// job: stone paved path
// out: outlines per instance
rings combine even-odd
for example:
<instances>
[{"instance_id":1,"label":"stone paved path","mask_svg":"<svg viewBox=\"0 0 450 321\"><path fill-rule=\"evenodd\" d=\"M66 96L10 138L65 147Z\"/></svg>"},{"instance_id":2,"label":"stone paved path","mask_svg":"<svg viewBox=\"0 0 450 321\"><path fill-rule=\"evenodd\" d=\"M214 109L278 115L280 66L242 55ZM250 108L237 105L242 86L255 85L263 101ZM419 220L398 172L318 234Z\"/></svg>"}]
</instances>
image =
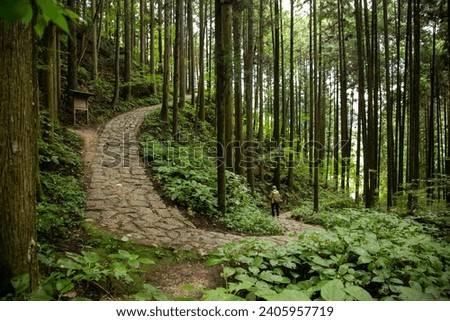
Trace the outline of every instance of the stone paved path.
<instances>
[{"instance_id":1,"label":"stone paved path","mask_svg":"<svg viewBox=\"0 0 450 321\"><path fill-rule=\"evenodd\" d=\"M141 108L121 115L113 119L106 124L98 140L98 145L91 167L91 181L88 188L87 199L87 208L88 220L127 240L134 240L139 243L149 245L156 245L187 250L192 250L204 254L224 244L241 240L248 236L203 230L195 227L178 209L165 204L155 189L138 154L137 135L141 124L146 114L156 107ZM286 235L281 236L261 237L278 243L288 241L292 234L301 233L308 225L289 219L289 213L283 213L279 219L286 229Z\"/></svg>"}]
</instances>

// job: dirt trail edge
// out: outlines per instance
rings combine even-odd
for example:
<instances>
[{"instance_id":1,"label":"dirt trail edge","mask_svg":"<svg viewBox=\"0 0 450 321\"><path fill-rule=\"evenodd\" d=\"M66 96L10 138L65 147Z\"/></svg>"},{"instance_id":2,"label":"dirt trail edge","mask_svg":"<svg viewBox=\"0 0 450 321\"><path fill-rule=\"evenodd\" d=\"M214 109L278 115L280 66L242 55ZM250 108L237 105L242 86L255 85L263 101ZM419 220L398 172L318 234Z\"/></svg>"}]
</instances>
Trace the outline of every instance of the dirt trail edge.
<instances>
[{"instance_id":1,"label":"dirt trail edge","mask_svg":"<svg viewBox=\"0 0 450 321\"><path fill-rule=\"evenodd\" d=\"M90 158L86 161L88 176L87 179L87 220L114 233L124 240L133 240L141 244L167 247L195 251L201 254L205 254L223 244L239 241L250 236L244 236L205 230L198 228L183 215L177 208L167 205L160 197L146 171L145 166L138 153L139 145L137 139L139 128L146 114L157 108L158 106L140 108L118 116L106 123L99 137L87 139L82 130L78 130L85 139L85 144L95 144L89 147L85 145L84 156ZM286 234L280 236L260 237L280 243L292 240L292 235L300 233L306 228L315 228L288 218L290 213L282 213L279 219L286 229ZM92 148L95 152L92 156Z\"/></svg>"}]
</instances>

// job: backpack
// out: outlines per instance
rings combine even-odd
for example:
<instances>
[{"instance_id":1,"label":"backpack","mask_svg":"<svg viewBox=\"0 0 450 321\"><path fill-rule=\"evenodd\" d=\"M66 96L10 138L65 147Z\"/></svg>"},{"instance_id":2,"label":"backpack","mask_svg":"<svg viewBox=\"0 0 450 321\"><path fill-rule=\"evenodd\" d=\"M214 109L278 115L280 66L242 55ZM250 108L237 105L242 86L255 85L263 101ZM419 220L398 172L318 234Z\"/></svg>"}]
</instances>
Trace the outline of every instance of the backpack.
<instances>
[{"instance_id":1,"label":"backpack","mask_svg":"<svg viewBox=\"0 0 450 321\"><path fill-rule=\"evenodd\" d=\"M282 199L280 193L277 191L275 191L273 196L275 203L281 203L282 201Z\"/></svg>"}]
</instances>

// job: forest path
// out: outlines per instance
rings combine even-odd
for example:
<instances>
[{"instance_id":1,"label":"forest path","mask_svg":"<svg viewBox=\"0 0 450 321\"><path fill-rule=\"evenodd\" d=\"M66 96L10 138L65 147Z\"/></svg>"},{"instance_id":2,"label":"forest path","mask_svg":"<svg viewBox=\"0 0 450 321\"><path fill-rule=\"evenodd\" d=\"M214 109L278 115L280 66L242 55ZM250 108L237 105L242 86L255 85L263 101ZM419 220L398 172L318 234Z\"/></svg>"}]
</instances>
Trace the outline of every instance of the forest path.
<instances>
[{"instance_id":1,"label":"forest path","mask_svg":"<svg viewBox=\"0 0 450 321\"><path fill-rule=\"evenodd\" d=\"M85 142L84 153L86 168L87 194L87 220L92 222L120 237L124 240L133 240L141 244L158 246L195 251L201 254L205 254L210 251L216 249L221 245L242 240L250 236L207 230L198 228L178 209L165 203L156 190L139 155L139 146L137 138L140 126L146 115L159 106L153 106L137 109L120 115L107 122L99 134L91 129L78 129L78 133L83 136ZM290 212L280 214L279 222L285 227L285 235L258 237L264 239L282 243L292 240L292 236L315 227L290 219Z\"/></svg>"}]
</instances>

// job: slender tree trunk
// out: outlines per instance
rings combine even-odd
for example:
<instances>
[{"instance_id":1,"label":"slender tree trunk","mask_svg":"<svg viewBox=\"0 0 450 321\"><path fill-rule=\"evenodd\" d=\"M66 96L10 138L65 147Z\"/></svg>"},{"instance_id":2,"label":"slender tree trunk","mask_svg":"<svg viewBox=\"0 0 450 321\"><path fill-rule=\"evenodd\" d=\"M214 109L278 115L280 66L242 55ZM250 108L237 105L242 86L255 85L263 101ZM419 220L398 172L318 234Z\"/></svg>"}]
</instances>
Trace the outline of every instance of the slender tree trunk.
<instances>
[{"instance_id":1,"label":"slender tree trunk","mask_svg":"<svg viewBox=\"0 0 450 321\"><path fill-rule=\"evenodd\" d=\"M273 94L274 92L273 105L274 124L273 131L273 138L276 150L274 175L273 182L276 187L280 188L281 175L281 171L280 130L280 69L279 71L280 63L280 28L279 21L280 17L278 0L275 0L274 5L274 50L274 63L273 70L274 78L273 82L274 86Z\"/></svg>"},{"instance_id":2,"label":"slender tree trunk","mask_svg":"<svg viewBox=\"0 0 450 321\"><path fill-rule=\"evenodd\" d=\"M185 22L184 18L185 14L185 0L178 0L180 19L179 24L180 30L180 34L178 45L179 43L179 73L180 77L179 90L178 110L182 110L184 107L186 96L186 75L185 52ZM175 139L179 141L179 133L175 131Z\"/></svg>"},{"instance_id":3,"label":"slender tree trunk","mask_svg":"<svg viewBox=\"0 0 450 321\"><path fill-rule=\"evenodd\" d=\"M115 60L115 66L114 95L111 104L113 108L117 108L119 104L120 92L120 39L121 11L121 0L116 0L116 11L115 42L115 54L114 52Z\"/></svg>"},{"instance_id":4,"label":"slender tree trunk","mask_svg":"<svg viewBox=\"0 0 450 321\"><path fill-rule=\"evenodd\" d=\"M95 80L98 76L98 50L97 43L98 45L97 36L97 16L98 18L97 0L93 0L91 1L92 7L92 50L93 70L92 75Z\"/></svg>"},{"instance_id":5,"label":"slender tree trunk","mask_svg":"<svg viewBox=\"0 0 450 321\"><path fill-rule=\"evenodd\" d=\"M225 145L226 149L225 156L226 166L228 170L233 170L233 95L233 48L232 31L233 19L232 4L227 2L223 5L222 14L222 25L223 59L225 59L224 66L224 86L222 87L224 92L225 126Z\"/></svg>"},{"instance_id":6,"label":"slender tree trunk","mask_svg":"<svg viewBox=\"0 0 450 321\"><path fill-rule=\"evenodd\" d=\"M216 101L217 153L217 174L218 188L217 192L218 198L218 208L221 213L226 213L226 181L225 174L226 170L225 157L225 111L224 100L225 90L216 90ZM223 26L222 21L226 5L220 0L215 0L215 45L216 67L216 88L224 88L227 81L225 72L226 68L226 60L224 54L224 45L222 33Z\"/></svg>"},{"instance_id":7,"label":"slender tree trunk","mask_svg":"<svg viewBox=\"0 0 450 321\"><path fill-rule=\"evenodd\" d=\"M288 182L289 190L293 190L294 184L294 146L294 135L295 127L294 129L295 120L294 81L294 0L291 0L290 7L290 63L290 83L289 87L290 96L289 100L290 106L290 122L289 149Z\"/></svg>"},{"instance_id":8,"label":"slender tree trunk","mask_svg":"<svg viewBox=\"0 0 450 321\"><path fill-rule=\"evenodd\" d=\"M435 130L434 121L435 93L436 65L436 22L433 29L432 57L430 77L430 104L428 121L427 146L426 178L427 186L427 196L430 202L433 197L434 191L433 185L435 177L434 178L435 166L434 167L435 159L434 155L435 153L434 145L435 143Z\"/></svg>"},{"instance_id":9,"label":"slender tree trunk","mask_svg":"<svg viewBox=\"0 0 450 321\"><path fill-rule=\"evenodd\" d=\"M58 122L58 109L56 73L60 71L56 69L56 46L56 27L51 23L46 29L43 39L44 55L44 63L46 67L44 70L43 80L44 89L42 93L43 97L42 99L49 113L50 125L50 141L52 142L54 138L54 129Z\"/></svg>"},{"instance_id":10,"label":"slender tree trunk","mask_svg":"<svg viewBox=\"0 0 450 321\"><path fill-rule=\"evenodd\" d=\"M151 93L156 95L157 93L157 89L155 76L156 72L155 63L156 63L155 42L155 31L156 27L155 12L155 1L151 1L150 4L150 59L150 72L153 77L153 81L150 85L150 91Z\"/></svg>"},{"instance_id":11,"label":"slender tree trunk","mask_svg":"<svg viewBox=\"0 0 450 321\"><path fill-rule=\"evenodd\" d=\"M69 21L70 36L68 39L68 49L69 53L68 58L68 76L67 74L68 82L68 89L78 89L78 82L77 59L77 26L75 22ZM72 11L76 12L76 0L68 0L67 2L68 6ZM70 116L72 113L71 107L70 105L69 114Z\"/></svg>"},{"instance_id":12,"label":"slender tree trunk","mask_svg":"<svg viewBox=\"0 0 450 321\"><path fill-rule=\"evenodd\" d=\"M358 59L357 57L358 75L358 115L360 126L360 130L364 146L363 150L363 154L364 160L368 160L367 145L368 145L367 140L366 117L365 104L365 79L364 56L363 29L363 24L361 4L360 0L355 0L355 15L356 27L357 47L357 51ZM368 175L364 173L364 192L365 194L368 188L367 185ZM358 152L358 157L357 162L359 162L360 155ZM357 184L359 184L359 180L357 176ZM357 168L359 168L359 164L357 164ZM366 165L364 170L366 173ZM357 143L360 144L360 139ZM357 189L359 191L359 185Z\"/></svg>"},{"instance_id":13,"label":"slender tree trunk","mask_svg":"<svg viewBox=\"0 0 450 321\"><path fill-rule=\"evenodd\" d=\"M146 11L147 5L146 0L140 0L140 11L139 9L140 17L139 23L140 27L139 34L140 42L139 40L140 46L140 65L143 69L147 62L147 30L145 21L146 15Z\"/></svg>"},{"instance_id":14,"label":"slender tree trunk","mask_svg":"<svg viewBox=\"0 0 450 321\"><path fill-rule=\"evenodd\" d=\"M263 155L264 131L264 106L263 83L263 72L264 74L263 65L264 37L264 24L263 20L264 14L264 0L260 0L259 5L259 23L258 46L258 76L257 76L259 99L259 126L258 135L259 147L258 151L259 155ZM259 175L260 179L263 179L264 169L262 160L259 163Z\"/></svg>"},{"instance_id":15,"label":"slender tree trunk","mask_svg":"<svg viewBox=\"0 0 450 321\"><path fill-rule=\"evenodd\" d=\"M393 108L391 92L390 65L390 53L388 25L388 11L387 0L383 0L383 9L384 31L385 66L385 89L386 95L387 135L387 209L391 208L393 205L393 196L396 177L397 176L395 164L394 145L393 116Z\"/></svg>"},{"instance_id":16,"label":"slender tree trunk","mask_svg":"<svg viewBox=\"0 0 450 321\"><path fill-rule=\"evenodd\" d=\"M244 174L244 168L241 163L242 161L242 155L243 133L243 124L242 101L242 66L241 62L242 58L241 56L242 46L241 47L242 39L242 6L237 3L233 3L233 32L234 54L234 101L235 113L234 111L235 119L235 145L236 143L235 152L234 170L237 174L242 175ZM245 89L248 90L247 83Z\"/></svg>"},{"instance_id":17,"label":"slender tree trunk","mask_svg":"<svg viewBox=\"0 0 450 321\"><path fill-rule=\"evenodd\" d=\"M13 292L10 281L12 277L28 273L29 279L29 290L33 291L38 283L37 239L36 232L36 196L38 160L37 144L38 132L38 118L37 83L35 67L33 33L31 23L27 28L20 22L14 22L8 25L0 20L0 75L4 81L0 81L0 92L2 96L0 100L0 162L1 166L0 179L0 297Z\"/></svg>"},{"instance_id":18,"label":"slender tree trunk","mask_svg":"<svg viewBox=\"0 0 450 321\"><path fill-rule=\"evenodd\" d=\"M446 152L445 169L446 177L449 178L450 176L450 104L448 100L447 101L447 106L446 121L447 127L446 125L447 130L446 143ZM447 19L447 48L450 48L450 19ZM446 202L448 207L450 207L450 184L447 184L446 195ZM447 0L447 17L450 17L450 0ZM448 68L450 68L450 53L447 58L448 59L447 64ZM450 96L450 88L447 88L447 98Z\"/></svg>"},{"instance_id":19,"label":"slender tree trunk","mask_svg":"<svg viewBox=\"0 0 450 321\"><path fill-rule=\"evenodd\" d=\"M204 58L205 44L205 36L206 20L205 22L206 11L205 0L200 0L199 7L200 5L199 12L200 15L199 20L199 38L200 36L199 43L199 71L198 94L198 108L199 112L198 117L201 121L205 121L205 89L204 91L205 83L205 73L204 69L205 69L204 61L205 57Z\"/></svg>"},{"instance_id":20,"label":"slender tree trunk","mask_svg":"<svg viewBox=\"0 0 450 321\"><path fill-rule=\"evenodd\" d=\"M191 96L191 105L194 106L195 104L195 64L194 41L194 34L193 11L193 7L192 0L188 0L188 21L187 26L188 24L189 48L189 93Z\"/></svg>"},{"instance_id":21,"label":"slender tree trunk","mask_svg":"<svg viewBox=\"0 0 450 321\"><path fill-rule=\"evenodd\" d=\"M163 2L163 0L159 0L158 3L158 23L157 27L158 33L158 62L157 73L159 74L163 74L163 34L162 27L164 19L163 16L163 8L165 5Z\"/></svg>"},{"instance_id":22,"label":"slender tree trunk","mask_svg":"<svg viewBox=\"0 0 450 321\"><path fill-rule=\"evenodd\" d=\"M408 154L409 172L408 170L409 182L411 185L411 189L408 195L408 209L412 214L417 208L417 195L415 195L415 190L419 189L419 157L420 135L420 64L420 0L413 0L413 47L414 47L412 83L410 119L409 118L410 140Z\"/></svg>"},{"instance_id":23,"label":"slender tree trunk","mask_svg":"<svg viewBox=\"0 0 450 321\"><path fill-rule=\"evenodd\" d=\"M254 53L253 55L254 39L253 4L253 0L249 0L247 4L248 5L247 12L247 31L245 56L244 65L245 75L244 73L246 109L246 118L247 123L246 130L246 138L247 148L245 148L246 154L247 175L247 179L253 195L255 189L254 174L254 169L253 154L254 149L253 116L253 67Z\"/></svg>"},{"instance_id":24,"label":"slender tree trunk","mask_svg":"<svg viewBox=\"0 0 450 321\"><path fill-rule=\"evenodd\" d=\"M162 107L161 110L161 120L164 122L168 122L169 104L169 100L170 66L170 57L171 53L170 42L170 33L171 35L170 29L171 7L171 1L169 1L164 4L164 50L163 73Z\"/></svg>"},{"instance_id":25,"label":"slender tree trunk","mask_svg":"<svg viewBox=\"0 0 450 321\"><path fill-rule=\"evenodd\" d=\"M131 0L124 0L124 34L125 41L124 64L124 81L125 85L124 90L124 94L123 99L127 100L131 98L131 86L130 81L131 83L132 63L132 41L131 18Z\"/></svg>"}]
</instances>

